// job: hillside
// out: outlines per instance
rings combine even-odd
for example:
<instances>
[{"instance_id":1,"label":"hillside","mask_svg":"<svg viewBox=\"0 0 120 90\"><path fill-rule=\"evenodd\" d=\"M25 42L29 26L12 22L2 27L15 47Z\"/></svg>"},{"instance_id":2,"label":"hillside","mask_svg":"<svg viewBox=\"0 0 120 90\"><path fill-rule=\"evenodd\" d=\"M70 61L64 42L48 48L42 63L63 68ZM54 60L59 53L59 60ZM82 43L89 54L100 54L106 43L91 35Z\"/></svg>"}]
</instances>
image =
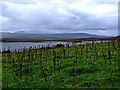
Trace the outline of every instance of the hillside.
<instances>
[{"instance_id":1,"label":"hillside","mask_svg":"<svg viewBox=\"0 0 120 90\"><path fill-rule=\"evenodd\" d=\"M104 37L102 36L89 34L83 33L69 33L55 34L30 34L16 33L2 33L2 40L61 40L68 39L83 38L98 37Z\"/></svg>"}]
</instances>

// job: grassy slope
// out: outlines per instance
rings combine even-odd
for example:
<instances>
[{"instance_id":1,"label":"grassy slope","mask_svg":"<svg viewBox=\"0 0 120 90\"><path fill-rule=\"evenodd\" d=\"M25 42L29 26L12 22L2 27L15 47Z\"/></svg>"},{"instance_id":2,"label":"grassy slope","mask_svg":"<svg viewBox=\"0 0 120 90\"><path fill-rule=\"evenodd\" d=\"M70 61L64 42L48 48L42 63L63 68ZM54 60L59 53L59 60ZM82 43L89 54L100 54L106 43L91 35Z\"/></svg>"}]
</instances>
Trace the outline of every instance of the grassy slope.
<instances>
[{"instance_id":1,"label":"grassy slope","mask_svg":"<svg viewBox=\"0 0 120 90\"><path fill-rule=\"evenodd\" d=\"M2 61L2 55L0 53L0 88L2 88L2 64L1 59Z\"/></svg>"},{"instance_id":2,"label":"grassy slope","mask_svg":"<svg viewBox=\"0 0 120 90\"><path fill-rule=\"evenodd\" d=\"M119 67L120 63L118 55L118 43L116 43L114 47L110 44L106 43L107 44L99 44L83 46L79 46L67 47L65 49L65 56L63 48L58 48L54 49L55 53L54 55L53 53L53 49L45 50L47 51L42 50L42 56L40 60L40 51L39 49L30 52L30 55L29 55L31 59L27 56L29 52L25 52L25 58L23 58L23 54L21 53L18 54L13 52L12 55L12 59L10 59L3 55L3 75L2 73L3 79L3 88L91 88L95 87L104 88L117 88L119 87L120 75L119 73L120 69ZM23 66L22 71L22 82L20 79L19 71L20 63L21 61ZM111 59L108 58L109 54L108 53L108 45L109 47L110 52L111 56ZM54 64L53 60L55 59L56 66L54 71ZM13 61L11 62L7 62L11 60L15 60L15 65ZM42 60L42 66L39 61ZM15 73L12 73L14 69ZM98 54L95 53L98 51ZM103 54L104 52L104 56L103 58Z\"/></svg>"}]
</instances>

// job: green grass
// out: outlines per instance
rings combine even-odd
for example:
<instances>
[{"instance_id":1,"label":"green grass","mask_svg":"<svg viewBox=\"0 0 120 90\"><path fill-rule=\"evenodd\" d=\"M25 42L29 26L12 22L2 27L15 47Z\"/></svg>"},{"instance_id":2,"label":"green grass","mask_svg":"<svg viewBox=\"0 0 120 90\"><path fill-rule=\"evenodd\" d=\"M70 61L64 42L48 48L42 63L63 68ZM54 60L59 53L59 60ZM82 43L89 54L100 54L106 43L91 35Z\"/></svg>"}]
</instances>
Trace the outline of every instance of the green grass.
<instances>
[{"instance_id":1,"label":"green grass","mask_svg":"<svg viewBox=\"0 0 120 90\"><path fill-rule=\"evenodd\" d=\"M10 54L3 54L2 57L2 88L119 88L120 84L119 85L120 79L120 72L119 74L120 69L119 66L120 64L118 52L119 54L119 47L120 43L113 43L116 45L112 46L112 43L107 43L101 44L103 43L99 44L90 45L78 46L74 46L61 48L57 48L44 50L36 49L29 52L24 52L17 53L19 52L13 52ZM20 78L20 62L22 65L22 81Z\"/></svg>"}]
</instances>

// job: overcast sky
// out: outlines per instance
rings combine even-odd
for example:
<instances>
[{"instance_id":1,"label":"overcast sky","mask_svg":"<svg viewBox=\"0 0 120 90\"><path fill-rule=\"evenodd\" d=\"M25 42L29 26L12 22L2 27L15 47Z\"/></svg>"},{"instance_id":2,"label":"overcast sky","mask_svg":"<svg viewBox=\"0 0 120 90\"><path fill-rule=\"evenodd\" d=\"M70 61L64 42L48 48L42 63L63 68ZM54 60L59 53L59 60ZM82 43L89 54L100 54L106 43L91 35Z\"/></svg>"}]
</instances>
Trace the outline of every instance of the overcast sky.
<instances>
[{"instance_id":1,"label":"overcast sky","mask_svg":"<svg viewBox=\"0 0 120 90\"><path fill-rule=\"evenodd\" d=\"M0 15L1 22L2 20L2 31L6 32L15 32L22 31L32 33L45 33L49 34L54 33L87 33L101 35L111 35L113 36L118 34L118 1L120 0L2 0L0 4L1 8L2 6L2 11Z\"/></svg>"}]
</instances>

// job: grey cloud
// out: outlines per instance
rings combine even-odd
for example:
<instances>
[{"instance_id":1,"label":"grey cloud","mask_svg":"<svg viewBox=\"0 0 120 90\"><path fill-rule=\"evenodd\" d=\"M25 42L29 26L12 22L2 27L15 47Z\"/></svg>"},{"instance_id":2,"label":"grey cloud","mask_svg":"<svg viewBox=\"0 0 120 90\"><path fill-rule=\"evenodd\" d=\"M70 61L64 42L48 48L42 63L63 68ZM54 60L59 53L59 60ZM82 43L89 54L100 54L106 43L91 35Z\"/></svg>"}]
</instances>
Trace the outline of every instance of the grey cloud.
<instances>
[{"instance_id":1,"label":"grey cloud","mask_svg":"<svg viewBox=\"0 0 120 90\"><path fill-rule=\"evenodd\" d=\"M16 31L20 31L25 30L23 31L30 32L49 33L53 33L74 32L78 32L84 30L99 29L103 28L112 29L116 29L117 25L117 17L115 16L109 17L102 17L100 18L96 16L86 13L82 11L77 11L79 10L72 9L66 6L61 7L50 3L48 2L40 2L44 4L44 6L40 6L35 3L26 3L26 5L31 5L31 7L27 7L23 4L16 3L20 5L16 7L11 5L10 7L9 4L11 2L7 2L7 4L5 3L2 4L2 8L3 8L2 12L2 16L3 16L9 19L9 21L3 25L3 30L6 31L11 31L15 32ZM67 3L73 3L69 1L71 0L67 0L66 4ZM59 9L64 11L59 12ZM15 3L11 3L15 5L17 4ZM10 0L13 2L14 2L14 0ZM79 0L75 0L77 1Z\"/></svg>"}]
</instances>

